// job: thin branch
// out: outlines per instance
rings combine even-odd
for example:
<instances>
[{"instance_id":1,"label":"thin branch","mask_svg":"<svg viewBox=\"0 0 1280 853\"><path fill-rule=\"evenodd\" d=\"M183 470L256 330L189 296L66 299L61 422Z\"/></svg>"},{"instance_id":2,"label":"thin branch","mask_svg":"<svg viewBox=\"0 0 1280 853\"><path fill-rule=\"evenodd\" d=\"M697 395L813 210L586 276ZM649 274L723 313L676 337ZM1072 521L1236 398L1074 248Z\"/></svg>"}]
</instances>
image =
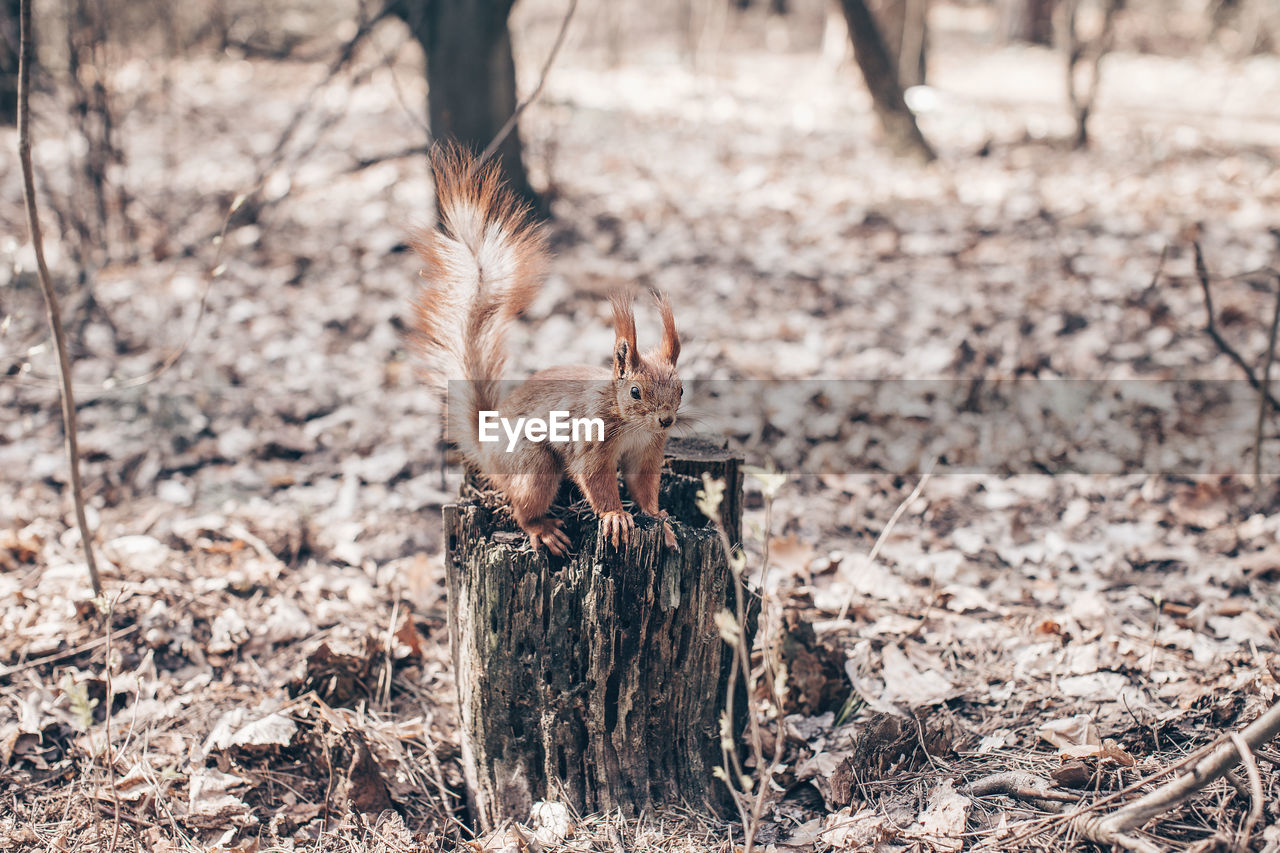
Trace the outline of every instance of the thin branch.
<instances>
[{"instance_id":1,"label":"thin branch","mask_svg":"<svg viewBox=\"0 0 1280 853\"><path fill-rule=\"evenodd\" d=\"M346 174L351 174L387 161L401 159L429 154L433 147L430 143L405 148L392 152L358 159L353 165L346 170Z\"/></svg>"},{"instance_id":2,"label":"thin branch","mask_svg":"<svg viewBox=\"0 0 1280 853\"><path fill-rule=\"evenodd\" d=\"M1156 268L1151 281L1144 292L1143 296L1154 291L1159 283L1162 276L1168 255L1171 247L1169 243L1165 243L1161 251Z\"/></svg>"},{"instance_id":3,"label":"thin branch","mask_svg":"<svg viewBox=\"0 0 1280 853\"><path fill-rule=\"evenodd\" d=\"M1223 739L1187 771L1166 784L1111 813L1102 817L1076 816L1070 823L1082 837L1106 845L1118 844L1131 850L1155 850L1149 843L1126 834L1181 803L1214 781L1224 776L1243 760L1240 747L1233 737ZM1248 751L1255 750L1280 734L1280 703L1279 701L1236 735Z\"/></svg>"},{"instance_id":4,"label":"thin branch","mask_svg":"<svg viewBox=\"0 0 1280 853\"><path fill-rule=\"evenodd\" d=\"M1009 839L1008 843L1011 847L1028 839L1052 825L1073 821L1081 818L1144 788L1157 780L1168 776L1198 761L1215 747L1216 743L1209 743L1191 751L1169 764L1130 783L1124 787L1070 812L1050 815L1025 821L1011 828L1022 828L1021 832Z\"/></svg>"},{"instance_id":5,"label":"thin branch","mask_svg":"<svg viewBox=\"0 0 1280 853\"><path fill-rule=\"evenodd\" d=\"M566 33L577 6L577 0L571 0L555 41L542 69L540 78L533 92L519 103L509 118L472 165L472 173L476 171L494 154L516 125L523 111L540 96L553 63L565 39Z\"/></svg>"},{"instance_id":6,"label":"thin branch","mask_svg":"<svg viewBox=\"0 0 1280 853\"><path fill-rule=\"evenodd\" d=\"M320 93L329 85L354 57L357 48L378 23L393 13L391 4L387 4L371 18L361 23L330 64L324 78L314 85L307 97L298 105L269 155L267 163L260 170L254 184L255 191L265 180L270 171L284 160L284 151L313 105L318 102Z\"/></svg>"},{"instance_id":7,"label":"thin branch","mask_svg":"<svg viewBox=\"0 0 1280 853\"><path fill-rule=\"evenodd\" d=\"M995 773L974 781L964 787L963 792L970 796L976 797L994 794L1002 794L1018 799L1057 804L1062 803L1078 803L1081 795L1054 789L1050 781L1040 776L1024 771L1013 770Z\"/></svg>"},{"instance_id":8,"label":"thin branch","mask_svg":"<svg viewBox=\"0 0 1280 853\"><path fill-rule=\"evenodd\" d=\"M231 220L247 200L258 193L273 170L283 162L285 150L307 115L319 100L319 95L351 62L358 47L378 23L392 13L389 4L372 17L362 22L329 65L325 77L315 84L293 113L248 189L236 195L225 214L219 232L213 239L216 249L214 258L209 268L191 329L179 345L169 352L159 365L144 373L123 379L109 378L99 387L85 389L97 397L109 392L140 387L152 382L168 371L184 356L195 341L207 311L208 301L214 281L226 271L224 261L225 239Z\"/></svg>"},{"instance_id":9,"label":"thin branch","mask_svg":"<svg viewBox=\"0 0 1280 853\"><path fill-rule=\"evenodd\" d=\"M733 730L737 682L740 672L745 684L746 708L753 744L759 742L749 662L743 665L743 650L746 645L745 635L747 630L742 574L746 568L735 569L734 551L723 522L719 509L713 519L730 572L734 586L735 602L734 618L737 626L737 634L731 643L731 661L727 681L724 713L720 733L724 780L741 818L747 853L752 849L753 837L749 812L745 801L746 793L742 788L743 771Z\"/></svg>"},{"instance_id":10,"label":"thin branch","mask_svg":"<svg viewBox=\"0 0 1280 853\"><path fill-rule=\"evenodd\" d=\"M1225 341L1217 327L1213 306L1209 276L1199 243L1193 242L1196 272L1204 296L1207 318L1205 331L1218 346L1244 373L1247 380L1254 389L1260 392L1273 408L1280 410L1280 401L1262 384L1250 366L1239 353Z\"/></svg>"},{"instance_id":11,"label":"thin branch","mask_svg":"<svg viewBox=\"0 0 1280 853\"><path fill-rule=\"evenodd\" d=\"M18 90L19 110L19 147L26 212L50 324L58 357L61 398L66 450L76 516L84 555L95 597L102 597L103 590L95 559L91 537L85 512L78 443L78 431L70 364L58 300L45 259L34 182L30 138L30 66L32 59L32 35L31 0L20 0L20 45Z\"/></svg>"},{"instance_id":12,"label":"thin branch","mask_svg":"<svg viewBox=\"0 0 1280 853\"><path fill-rule=\"evenodd\" d=\"M907 498L900 503L881 532L867 557L865 565L869 566L873 564L889 534L907 508L920 494L924 486L931 477L934 466L937 460L935 456L928 464L920 480ZM846 617L851 606L856 593L856 588L851 587L850 593L836 618L842 620Z\"/></svg>"},{"instance_id":13,"label":"thin branch","mask_svg":"<svg viewBox=\"0 0 1280 853\"><path fill-rule=\"evenodd\" d=\"M626 853L620 834L615 824L609 822L606 826L608 837L609 835L613 853Z\"/></svg>"},{"instance_id":14,"label":"thin branch","mask_svg":"<svg viewBox=\"0 0 1280 853\"><path fill-rule=\"evenodd\" d=\"M1245 768L1251 805L1245 824L1236 843L1236 849L1240 851L1248 851L1250 838L1255 827L1262 817L1264 800L1263 788L1260 772L1252 750L1239 732L1232 732L1229 736Z\"/></svg>"},{"instance_id":15,"label":"thin branch","mask_svg":"<svg viewBox=\"0 0 1280 853\"><path fill-rule=\"evenodd\" d=\"M755 678L752 673L748 615L745 599L746 561L740 549L735 552L724 523L722 505L717 498L714 511L703 510L713 522L732 577L735 603L733 637L725 632L725 626L721 626L722 637L731 648L732 656L720 733L723 779L742 821L744 853L750 853L754 850L762 812L781 759L786 740L780 699L766 663L764 667L766 678L770 679L769 689L777 708L777 725L772 758L767 765L762 740ZM743 679L751 754L754 764L754 778L747 777L743 770L734 731L734 698L739 676ZM768 569L768 543L771 533L773 493L766 487L765 555L761 576L763 583ZM763 656L767 662L775 650L770 647L769 636L762 637ZM762 613L768 609L767 592L762 587L760 606Z\"/></svg>"},{"instance_id":16,"label":"thin branch","mask_svg":"<svg viewBox=\"0 0 1280 853\"><path fill-rule=\"evenodd\" d=\"M1061 29L1065 36L1067 96L1078 126L1074 145L1078 148L1084 148L1088 143L1087 123L1095 102L1100 83L1100 63L1112 47L1114 32L1113 20L1122 3L1117 0L1106 0L1103 11L1103 18L1100 31L1096 37L1087 41L1082 40L1077 27L1077 14L1080 0L1072 0L1062 7ZM1086 91L1082 94L1077 77L1077 65L1087 69Z\"/></svg>"},{"instance_id":17,"label":"thin branch","mask_svg":"<svg viewBox=\"0 0 1280 853\"><path fill-rule=\"evenodd\" d=\"M1256 422L1254 463L1255 487L1261 494L1262 482L1262 463L1263 433L1268 406L1267 398L1270 388L1270 375L1275 356L1278 326L1280 328L1280 276L1276 277L1277 288L1276 301L1269 333L1267 352L1261 382L1262 389L1266 389L1260 394L1258 417Z\"/></svg>"},{"instance_id":18,"label":"thin branch","mask_svg":"<svg viewBox=\"0 0 1280 853\"><path fill-rule=\"evenodd\" d=\"M213 281L221 275L225 268L222 262L226 235L231 219L248 198L256 194L265 183L270 173L283 161L286 148L314 104L320 100L319 95L346 67L354 57L357 48L377 24L392 13L389 4L371 18L361 23L330 64L324 78L313 86L309 94L298 106L278 138L264 165L260 167L250 189L237 195L228 209L216 240L217 250L201 298L192 331L174 351L156 368L143 375L110 383L113 389L138 387L153 381L172 367L187 351L193 341L204 317Z\"/></svg>"},{"instance_id":19,"label":"thin branch","mask_svg":"<svg viewBox=\"0 0 1280 853\"><path fill-rule=\"evenodd\" d=\"M247 198L247 194L240 194L235 198L225 214L219 234L215 240L216 248L215 255L197 306L197 311L190 333L185 336L179 346L170 352L160 364L148 372L121 380L108 379L103 384L101 392L113 391L141 387L157 379L175 365L187 351L196 338L206 312L213 283L225 270L225 265L222 261L225 244L225 238L231 219Z\"/></svg>"},{"instance_id":20,"label":"thin branch","mask_svg":"<svg viewBox=\"0 0 1280 853\"><path fill-rule=\"evenodd\" d=\"M113 828L111 844L109 850L113 853L117 848L119 838L121 811L115 764L119 753L113 749L111 723L114 705L111 629L115 608L119 601L121 592L117 592L113 601L109 604L105 617L105 635L104 676L106 692L104 726L105 726L103 755L107 768L113 808Z\"/></svg>"},{"instance_id":21,"label":"thin branch","mask_svg":"<svg viewBox=\"0 0 1280 853\"><path fill-rule=\"evenodd\" d=\"M0 678L7 678L18 672L67 659L92 650L107 642L106 637L99 637L83 644L58 652L0 668ZM128 627L117 630L110 635L111 639L118 639L138 630L140 626L135 624Z\"/></svg>"},{"instance_id":22,"label":"thin branch","mask_svg":"<svg viewBox=\"0 0 1280 853\"><path fill-rule=\"evenodd\" d=\"M779 694L777 673L773 666L775 656L771 653L768 620L770 605L767 580L770 563L770 542L772 537L774 492L766 486L764 536L760 584L760 600L763 671L770 697L776 710L777 727L775 732L773 754L769 765L760 776L750 814L752 834L758 829L774 775L781 764L787 740L782 698ZM762 753L757 755L757 773L761 767ZM754 842L753 837L746 848L751 851Z\"/></svg>"}]
</instances>

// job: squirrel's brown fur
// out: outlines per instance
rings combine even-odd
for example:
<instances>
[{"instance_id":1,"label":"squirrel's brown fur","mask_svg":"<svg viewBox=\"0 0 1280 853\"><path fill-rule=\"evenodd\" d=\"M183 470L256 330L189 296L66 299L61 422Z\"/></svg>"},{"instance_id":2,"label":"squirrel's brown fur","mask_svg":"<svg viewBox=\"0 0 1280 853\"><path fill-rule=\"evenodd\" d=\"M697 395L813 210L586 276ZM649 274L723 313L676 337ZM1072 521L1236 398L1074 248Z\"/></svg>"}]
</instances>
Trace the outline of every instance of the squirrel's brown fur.
<instances>
[{"instance_id":1,"label":"squirrel's brown fur","mask_svg":"<svg viewBox=\"0 0 1280 853\"><path fill-rule=\"evenodd\" d=\"M412 244L425 263L413 321L418 347L437 383L463 379L450 385L449 433L463 454L509 499L514 516L536 550L541 545L560 555L571 545L559 521L546 515L566 474L579 486L600 519L602 531L615 545L625 541L635 521L622 507L618 485L619 466L630 493L645 513L665 518L658 505L659 477L667 433L675 421L683 389L675 367L681 347L671 306L663 296L657 297L664 330L660 345L643 355L637 347L635 319L628 299L612 299L615 342L612 369L582 365L547 368L504 395L500 383L506 359L506 335L511 322L537 296L547 264L545 237L501 183L495 167L474 168L471 156L452 148L434 158L442 228L420 233ZM479 412L488 410L505 418L548 417L551 411L568 411L571 418L599 418L605 426L603 441L533 442L521 438L514 449L479 441ZM669 526L665 540L675 545Z\"/></svg>"}]
</instances>

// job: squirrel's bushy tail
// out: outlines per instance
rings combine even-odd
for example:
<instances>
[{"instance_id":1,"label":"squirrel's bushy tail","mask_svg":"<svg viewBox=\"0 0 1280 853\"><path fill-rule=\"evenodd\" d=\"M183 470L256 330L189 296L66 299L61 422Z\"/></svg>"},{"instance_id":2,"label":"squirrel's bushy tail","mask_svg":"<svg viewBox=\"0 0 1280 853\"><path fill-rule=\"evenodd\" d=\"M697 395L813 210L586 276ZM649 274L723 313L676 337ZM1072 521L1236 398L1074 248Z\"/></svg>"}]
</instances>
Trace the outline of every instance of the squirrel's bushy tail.
<instances>
[{"instance_id":1,"label":"squirrel's bushy tail","mask_svg":"<svg viewBox=\"0 0 1280 853\"><path fill-rule=\"evenodd\" d=\"M529 212L501 182L496 164L475 169L473 156L459 147L449 147L432 157L440 219L439 228L419 232L411 243L425 265L420 274L423 280L414 305L414 342L432 377L448 395L448 436L466 456L479 456L477 433L478 411L497 409L506 357L506 337L511 321L529 305L541 288L547 257L545 238L540 228L530 220Z\"/></svg>"}]
</instances>

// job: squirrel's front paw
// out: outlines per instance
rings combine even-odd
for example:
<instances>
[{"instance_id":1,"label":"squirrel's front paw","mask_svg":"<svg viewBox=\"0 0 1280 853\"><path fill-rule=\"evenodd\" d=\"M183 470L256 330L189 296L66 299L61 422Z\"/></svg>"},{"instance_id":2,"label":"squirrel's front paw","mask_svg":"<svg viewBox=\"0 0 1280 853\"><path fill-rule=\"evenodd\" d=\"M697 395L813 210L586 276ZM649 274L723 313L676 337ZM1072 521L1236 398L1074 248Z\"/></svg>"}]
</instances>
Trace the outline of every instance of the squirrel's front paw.
<instances>
[{"instance_id":1,"label":"squirrel's front paw","mask_svg":"<svg viewBox=\"0 0 1280 853\"><path fill-rule=\"evenodd\" d=\"M623 510L616 510L603 513L600 517L600 530L602 535L608 538L615 547L628 541L630 531L635 528L635 522L631 514Z\"/></svg>"},{"instance_id":2,"label":"squirrel's front paw","mask_svg":"<svg viewBox=\"0 0 1280 853\"><path fill-rule=\"evenodd\" d=\"M548 551L557 556L564 556L572 544L562 529L563 524L560 520L547 517L543 517L527 524L525 530L529 537L531 546L535 552L539 550L539 544L546 545Z\"/></svg>"}]
</instances>

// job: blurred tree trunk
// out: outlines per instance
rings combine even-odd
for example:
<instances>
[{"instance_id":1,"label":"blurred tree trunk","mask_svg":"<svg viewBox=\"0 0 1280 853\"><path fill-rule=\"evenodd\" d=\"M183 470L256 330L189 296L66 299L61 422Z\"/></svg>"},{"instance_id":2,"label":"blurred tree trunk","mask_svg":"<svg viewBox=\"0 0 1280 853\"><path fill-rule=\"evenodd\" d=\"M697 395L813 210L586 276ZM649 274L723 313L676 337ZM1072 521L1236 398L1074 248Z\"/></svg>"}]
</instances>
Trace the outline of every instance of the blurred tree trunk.
<instances>
[{"instance_id":1,"label":"blurred tree trunk","mask_svg":"<svg viewBox=\"0 0 1280 853\"><path fill-rule=\"evenodd\" d=\"M0 125L12 125L16 123L17 115L17 95L19 40L19 16L20 0L0 0Z\"/></svg>"},{"instance_id":2,"label":"blurred tree trunk","mask_svg":"<svg viewBox=\"0 0 1280 853\"><path fill-rule=\"evenodd\" d=\"M1216 0L1209 4L1209 14L1211 25L1210 37L1216 35L1219 30L1231 24L1234 18L1238 17L1244 5L1242 0Z\"/></svg>"},{"instance_id":3,"label":"blurred tree trunk","mask_svg":"<svg viewBox=\"0 0 1280 853\"><path fill-rule=\"evenodd\" d=\"M1053 17L1056 0L1000 0L999 5L1001 32L1006 41L1013 42L1019 41L1048 46L1053 44Z\"/></svg>"},{"instance_id":4,"label":"blurred tree trunk","mask_svg":"<svg viewBox=\"0 0 1280 853\"><path fill-rule=\"evenodd\" d=\"M899 82L903 88L924 84L926 80L926 57L928 0L875 0L871 8L891 60L898 73Z\"/></svg>"},{"instance_id":5,"label":"blurred tree trunk","mask_svg":"<svg viewBox=\"0 0 1280 853\"><path fill-rule=\"evenodd\" d=\"M919 129L914 115L906 105L897 70L873 17L864 0L841 0L840 4L849 32L856 60L873 100L874 107L890 146L897 155L912 157L927 163L937 158Z\"/></svg>"},{"instance_id":6,"label":"blurred tree trunk","mask_svg":"<svg viewBox=\"0 0 1280 853\"><path fill-rule=\"evenodd\" d=\"M425 52L430 130L435 141L455 140L478 153L490 143L518 107L514 62L507 22L514 0L390 0L392 12L404 20ZM541 199L529 184L523 163L519 127L515 126L494 154L511 189L540 212L545 212Z\"/></svg>"},{"instance_id":7,"label":"blurred tree trunk","mask_svg":"<svg viewBox=\"0 0 1280 853\"><path fill-rule=\"evenodd\" d=\"M1065 76L1068 100L1076 123L1074 146L1079 150L1089 145L1088 123L1100 86L1102 60L1111 49L1114 39L1114 24L1116 15L1123 7L1123 0L1101 0L1101 14L1094 33L1088 34L1081 33L1079 15L1081 0L1064 0L1056 10L1058 19L1055 26L1066 60Z\"/></svg>"}]
</instances>

